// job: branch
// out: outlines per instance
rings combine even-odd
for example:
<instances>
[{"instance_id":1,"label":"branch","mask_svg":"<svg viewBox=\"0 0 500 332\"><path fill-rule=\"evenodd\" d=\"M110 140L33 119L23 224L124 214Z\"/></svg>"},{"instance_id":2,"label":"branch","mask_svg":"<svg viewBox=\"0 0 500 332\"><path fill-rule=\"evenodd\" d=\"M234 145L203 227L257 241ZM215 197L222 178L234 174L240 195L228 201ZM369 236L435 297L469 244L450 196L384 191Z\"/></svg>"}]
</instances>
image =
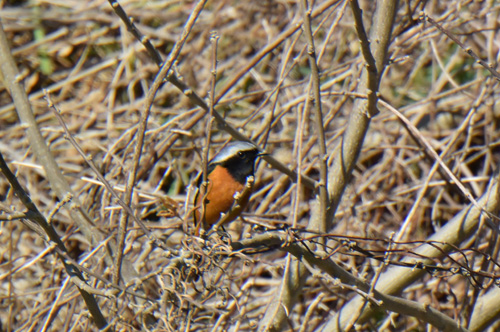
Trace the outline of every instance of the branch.
<instances>
[{"instance_id":1,"label":"branch","mask_svg":"<svg viewBox=\"0 0 500 332\"><path fill-rule=\"evenodd\" d=\"M328 188L328 180L327 151L326 140L324 130L321 96L319 70L317 62L313 36L311 25L311 14L312 8L308 8L307 0L302 0L303 13L304 21L303 25L308 43L308 55L311 72L311 78L313 90L314 107L317 135L317 140L319 147L320 181L318 184L319 191L320 213L320 217L318 221L318 225L310 225L319 232L327 232L327 211L329 200L327 186Z\"/></svg>"},{"instance_id":2,"label":"branch","mask_svg":"<svg viewBox=\"0 0 500 332\"><path fill-rule=\"evenodd\" d=\"M252 248L261 248L262 246L279 248L294 255L300 261L305 261L309 264L319 269L331 277L351 286L358 289L357 294L364 293L364 298L375 299L369 302L379 310L386 310L398 313L404 315L414 317L435 327L441 331L468 331L451 318L426 304L422 304L418 302L406 300L395 296L389 295L378 290L371 290L370 284L356 277L342 268L330 258L318 256L301 243L297 242L290 244L287 236L282 234L272 233L267 233L247 240L232 243L233 250L242 250ZM344 330L338 321L331 320L329 325L324 327L324 331Z\"/></svg>"},{"instance_id":3,"label":"branch","mask_svg":"<svg viewBox=\"0 0 500 332\"><path fill-rule=\"evenodd\" d=\"M107 326L107 322L102 313L96 300L86 287L91 287L87 285L81 272L77 266L65 260L63 253L67 253L65 246L52 226L39 211L36 206L31 200L29 196L24 190L13 173L10 170L4 159L2 154L0 152L0 169L10 184L16 195L28 210L25 214L28 219L42 228L49 240L53 242L57 248L56 253L63 264L67 273L78 289L86 304L92 316L97 327L101 329Z\"/></svg>"},{"instance_id":4,"label":"branch","mask_svg":"<svg viewBox=\"0 0 500 332\"><path fill-rule=\"evenodd\" d=\"M419 259L412 258L408 258L402 261L414 264L421 263L432 263L432 259L443 257L453 249L453 246L457 246L476 232L483 212L494 213L500 208L499 177L498 171L493 178L491 178L489 187L485 193L478 201L479 208L472 204L458 214L436 233L427 240L427 242L447 243L445 245L425 244L415 250L414 254L424 257ZM399 294L408 286L421 277L426 272L420 269L408 270L408 268L399 266L401 267L393 267L381 275L377 285L378 290L387 294ZM354 312L358 312L360 307L363 306L364 299L356 296L345 305L329 322L326 326L332 329L337 326L342 327L346 325ZM369 315L373 313L372 309L366 308L359 320L365 321Z\"/></svg>"},{"instance_id":5,"label":"branch","mask_svg":"<svg viewBox=\"0 0 500 332\"><path fill-rule=\"evenodd\" d=\"M357 91L368 95L366 100L357 99L350 114L347 127L328 179L330 199L330 203L328 215L329 226L332 226L335 213L359 156L371 119L377 112L377 96L380 79L385 68L388 47L389 45L398 3L398 0L378 1L370 36L370 41L367 37L362 20L362 13L357 1L353 0L351 4L363 56L367 65L363 72L359 86L362 91Z\"/></svg>"},{"instance_id":6,"label":"branch","mask_svg":"<svg viewBox=\"0 0 500 332\"><path fill-rule=\"evenodd\" d=\"M438 23L429 16L423 12L422 12L420 16L420 20L426 20L434 26L440 31L457 44L462 49L468 54L472 57L483 67L490 72L492 76L494 76L500 82L500 74L492 67L494 66L489 64L480 58L470 47L466 47L460 40L451 33L444 28Z\"/></svg>"},{"instance_id":7,"label":"branch","mask_svg":"<svg viewBox=\"0 0 500 332\"><path fill-rule=\"evenodd\" d=\"M123 200L126 206L129 206L132 200L133 190L135 186L141 158L147 124L151 109L156 93L171 70L173 64L177 59L191 31L207 0L202 0L196 5L186 23L181 37L175 44L166 62L162 64L159 71L156 76L154 81L147 94L145 107L142 113L137 134L136 142L133 159L133 166L127 181L126 192ZM113 282L118 284L120 279L122 261L128 222L128 217L134 214L127 213L123 213L120 220L118 235L118 247L115 262L115 268L113 278ZM146 228L138 218L133 219L144 231ZM134 29L136 25L127 26L133 33L135 37L138 32ZM154 241L160 248L163 244L155 238ZM145 45L153 46L148 39L146 40ZM152 238L152 234L145 232L148 237ZM114 2L113 6L116 7L116 1L109 1Z\"/></svg>"}]
</instances>

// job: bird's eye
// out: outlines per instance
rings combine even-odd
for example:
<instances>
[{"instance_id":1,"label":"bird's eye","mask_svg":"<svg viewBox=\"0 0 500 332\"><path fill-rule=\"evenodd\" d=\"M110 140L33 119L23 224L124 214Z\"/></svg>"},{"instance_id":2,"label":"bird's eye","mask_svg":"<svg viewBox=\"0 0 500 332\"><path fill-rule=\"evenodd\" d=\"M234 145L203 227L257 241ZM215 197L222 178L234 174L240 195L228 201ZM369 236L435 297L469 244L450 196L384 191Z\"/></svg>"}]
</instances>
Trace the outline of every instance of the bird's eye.
<instances>
[{"instance_id":1,"label":"bird's eye","mask_svg":"<svg viewBox=\"0 0 500 332\"><path fill-rule=\"evenodd\" d=\"M243 158L245 154L243 153L245 152L239 151L238 154L239 157L242 158Z\"/></svg>"}]
</instances>

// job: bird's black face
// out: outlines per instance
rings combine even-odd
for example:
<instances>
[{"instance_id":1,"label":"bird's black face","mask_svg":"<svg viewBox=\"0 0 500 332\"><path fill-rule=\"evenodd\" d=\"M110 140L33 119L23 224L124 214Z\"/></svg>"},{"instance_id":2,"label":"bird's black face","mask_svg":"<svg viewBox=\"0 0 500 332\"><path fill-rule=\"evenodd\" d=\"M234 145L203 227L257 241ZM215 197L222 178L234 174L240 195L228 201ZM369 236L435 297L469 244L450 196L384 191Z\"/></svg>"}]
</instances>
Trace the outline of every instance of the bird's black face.
<instances>
[{"instance_id":1,"label":"bird's black face","mask_svg":"<svg viewBox=\"0 0 500 332\"><path fill-rule=\"evenodd\" d=\"M241 184L245 184L247 177L254 174L254 166L256 158L260 155L257 147L249 142L237 141L229 144L220 151L210 162L208 171L210 172L214 170L217 165L225 168L232 177Z\"/></svg>"},{"instance_id":2,"label":"bird's black face","mask_svg":"<svg viewBox=\"0 0 500 332\"><path fill-rule=\"evenodd\" d=\"M254 169L255 161L259 154L259 150L255 149L249 150L240 150L234 155L220 163L222 167L226 168L236 181L243 184L246 183L247 177L254 174Z\"/></svg>"}]
</instances>

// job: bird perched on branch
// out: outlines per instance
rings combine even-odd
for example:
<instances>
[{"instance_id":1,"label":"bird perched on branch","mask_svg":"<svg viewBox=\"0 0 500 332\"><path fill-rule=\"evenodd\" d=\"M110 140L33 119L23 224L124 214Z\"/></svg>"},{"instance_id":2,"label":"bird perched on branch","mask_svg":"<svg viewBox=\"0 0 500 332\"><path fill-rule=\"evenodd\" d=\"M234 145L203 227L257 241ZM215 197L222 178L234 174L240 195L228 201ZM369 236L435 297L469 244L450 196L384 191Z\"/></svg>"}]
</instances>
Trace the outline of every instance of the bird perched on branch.
<instances>
[{"instance_id":1,"label":"bird perched on branch","mask_svg":"<svg viewBox=\"0 0 500 332\"><path fill-rule=\"evenodd\" d=\"M202 225L206 232L216 224L219 226L237 218L248 202L253 187L255 162L258 157L263 155L255 145L244 141L237 141L229 144L219 151L209 163L208 168L208 182L205 186L200 178L198 182L198 190L195 197L195 204L194 217L196 228L196 234L199 234L199 230Z\"/></svg>"}]
</instances>

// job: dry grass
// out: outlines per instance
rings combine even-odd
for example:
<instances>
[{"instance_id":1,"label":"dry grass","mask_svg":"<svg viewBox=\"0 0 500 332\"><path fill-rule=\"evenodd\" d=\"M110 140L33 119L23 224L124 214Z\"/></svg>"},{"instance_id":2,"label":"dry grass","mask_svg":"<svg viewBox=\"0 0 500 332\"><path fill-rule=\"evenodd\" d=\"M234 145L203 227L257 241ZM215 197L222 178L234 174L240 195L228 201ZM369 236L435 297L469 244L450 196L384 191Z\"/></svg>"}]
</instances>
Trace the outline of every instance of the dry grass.
<instances>
[{"instance_id":1,"label":"dry grass","mask_svg":"<svg viewBox=\"0 0 500 332\"><path fill-rule=\"evenodd\" d=\"M288 256L276 248L257 254L235 252L216 236L204 247L204 243L180 231L189 225L191 184L201 165L209 117L175 86L166 82L155 96L148 123L138 181L131 206L139 217L157 197L168 196L170 208L179 216L153 220L150 214L142 219L154 235L166 242L169 252L154 246L137 224L130 221L126 240L124 269L136 269L137 277L127 281L129 293L116 293L115 297L96 296L104 316L120 330L142 330L152 319L151 331L256 330L270 302L275 301ZM141 43L134 39L106 1L6 1L0 16L40 129L67 181L105 242L116 239L122 209L69 141L42 94L46 88L74 138L117 192L122 192L131 171L138 125L149 89L158 70ZM495 2L449 1L401 1L389 49L390 61L380 82L380 97L405 115L477 200L486 192L490 178L500 161L498 83L462 49L427 22L417 20L422 9L496 68L500 43L498 21L500 6ZM208 101L212 77L213 50L210 37L213 30L219 35L216 96L226 91L215 107L226 121L290 168L317 180L319 175L317 132L312 109L303 109L309 94L310 69L307 56L307 41L301 30L291 33L254 64L254 56L303 20L300 1L211 1L204 7L173 68L190 88ZM401 246L393 245L392 262L412 256L410 252L471 203L468 198L433 167L435 161L392 113L379 106L380 113L373 118L351 179L337 210L332 234L355 238L359 247L383 254L388 248L385 242L368 240L400 237ZM79 331L96 330L78 291L69 281L63 265L52 252L50 245L21 223L5 221L0 230L0 331ZM321 78L323 118L330 167L336 154L354 104L354 93L363 93L359 78L364 62L348 1L331 1L330 5L312 21ZM470 269L499 275L499 268L471 247L491 256L493 262L498 261L497 235L484 225L450 254L429 264L442 264L445 270L420 277L404 290L403 298L428 305L464 325L475 301L494 286L493 279L480 274L466 277L450 273L449 269L466 263ZM252 225L278 226L297 222L298 227L308 227L310 219L318 216L314 192L260 161L256 173L257 187L243 221L228 225L233 241L250 238L264 231ZM0 151L40 211L48 218L58 201L20 123L9 92L3 85L0 91ZM357 292L317 272L307 278L283 328L298 331L315 331L346 305ZM180 35L195 3L178 1L128 1L119 1L142 33L149 36L165 60ZM110 289L114 267L104 259L111 256L104 246L96 249L70 216L69 203L50 219L73 258L96 275L85 274L90 285L98 289ZM351 251L330 235L328 243L336 253L332 258L348 271L370 283L381 267L377 260L365 258L366 253ZM359 330L426 331L426 323L410 315L380 313L359 321ZM24 209L4 178L0 176L0 195L5 216ZM231 138L225 129L213 122L211 155ZM363 0L365 25L369 30L375 3ZM251 64L242 77L234 81L240 71ZM327 3L317 0L314 9Z\"/></svg>"}]
</instances>

